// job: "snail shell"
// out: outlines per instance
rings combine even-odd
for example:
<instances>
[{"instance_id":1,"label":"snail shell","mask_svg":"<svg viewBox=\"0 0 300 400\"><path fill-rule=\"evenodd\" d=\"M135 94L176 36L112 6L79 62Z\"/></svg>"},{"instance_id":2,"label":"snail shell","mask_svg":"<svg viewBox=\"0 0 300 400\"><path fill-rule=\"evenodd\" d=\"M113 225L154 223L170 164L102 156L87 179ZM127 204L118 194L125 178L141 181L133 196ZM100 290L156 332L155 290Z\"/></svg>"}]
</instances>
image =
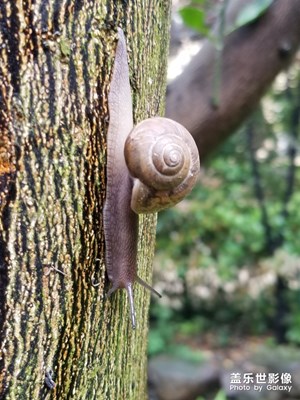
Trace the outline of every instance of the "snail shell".
<instances>
[{"instance_id":1,"label":"snail shell","mask_svg":"<svg viewBox=\"0 0 300 400\"><path fill-rule=\"evenodd\" d=\"M199 173L200 167L199 155L197 147L191 135L183 126L176 122L167 118L155 117L140 122L130 133L127 138L124 151L126 163L129 171L134 180L134 184L131 199L131 209L137 213L149 213L158 211L173 206L184 198L192 189L197 179Z\"/></svg>"}]
</instances>

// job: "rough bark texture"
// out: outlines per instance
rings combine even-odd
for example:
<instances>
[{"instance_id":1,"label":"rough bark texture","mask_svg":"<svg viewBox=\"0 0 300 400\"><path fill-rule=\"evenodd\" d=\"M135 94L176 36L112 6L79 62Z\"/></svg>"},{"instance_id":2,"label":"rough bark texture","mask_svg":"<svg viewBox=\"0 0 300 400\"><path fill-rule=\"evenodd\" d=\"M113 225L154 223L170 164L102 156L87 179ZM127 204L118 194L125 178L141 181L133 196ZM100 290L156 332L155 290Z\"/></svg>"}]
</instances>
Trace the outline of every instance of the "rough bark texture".
<instances>
[{"instance_id":1,"label":"rough bark texture","mask_svg":"<svg viewBox=\"0 0 300 400\"><path fill-rule=\"evenodd\" d=\"M236 129L254 109L258 102L277 74L291 62L300 42L300 4L298 0L275 0L265 14L255 22L241 28L229 35L225 41L222 59L222 66L219 108L214 108L211 101L213 90L213 75L216 51L211 42L206 41L199 52L185 69L181 75L172 82L168 88L166 110L166 116L175 120L182 124L191 132L195 139L202 159L210 153ZM245 3L251 3L251 0L232 0L227 10L226 21L233 21L234 17Z\"/></svg>"},{"instance_id":2,"label":"rough bark texture","mask_svg":"<svg viewBox=\"0 0 300 400\"><path fill-rule=\"evenodd\" d=\"M126 33L130 60L131 83L134 99L134 118L136 122L152 115L162 113L162 97L164 93L170 5L168 0L142 0L138 2L110 0L24 0L4 0L0 5L0 235L1 356L0 399L146 399L146 369L147 319L150 295L143 288L135 287L138 328L135 332L131 328L126 293L120 291L107 301L104 296L110 286L105 275L102 212L105 195L106 136L108 120L107 97L116 41L116 27L121 26ZM141 237L139 245L139 273L147 282L151 280L151 265L154 246L156 215L143 217L140 227ZM56 387L51 391L45 384L45 374L51 372ZM101 284L97 288L92 286L93 277Z\"/></svg>"}]
</instances>

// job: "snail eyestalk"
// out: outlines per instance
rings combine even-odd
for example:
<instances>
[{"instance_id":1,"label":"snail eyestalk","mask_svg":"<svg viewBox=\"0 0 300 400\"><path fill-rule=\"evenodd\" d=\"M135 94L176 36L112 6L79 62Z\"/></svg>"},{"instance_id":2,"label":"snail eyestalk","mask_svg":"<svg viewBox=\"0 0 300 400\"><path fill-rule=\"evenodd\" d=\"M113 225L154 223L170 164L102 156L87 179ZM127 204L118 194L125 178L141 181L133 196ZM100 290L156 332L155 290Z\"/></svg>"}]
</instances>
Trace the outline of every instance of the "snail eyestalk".
<instances>
[{"instance_id":1,"label":"snail eyestalk","mask_svg":"<svg viewBox=\"0 0 300 400\"><path fill-rule=\"evenodd\" d=\"M163 296L158 292L146 282L139 277L137 275L136 279L136 283L137 282L154 294L158 296L160 298Z\"/></svg>"},{"instance_id":2,"label":"snail eyestalk","mask_svg":"<svg viewBox=\"0 0 300 400\"><path fill-rule=\"evenodd\" d=\"M134 302L133 295L132 286L133 285L129 284L128 285L126 288L128 295L128 299L130 308L130 312L132 323L132 328L135 329L136 327L136 320L135 313Z\"/></svg>"}]
</instances>

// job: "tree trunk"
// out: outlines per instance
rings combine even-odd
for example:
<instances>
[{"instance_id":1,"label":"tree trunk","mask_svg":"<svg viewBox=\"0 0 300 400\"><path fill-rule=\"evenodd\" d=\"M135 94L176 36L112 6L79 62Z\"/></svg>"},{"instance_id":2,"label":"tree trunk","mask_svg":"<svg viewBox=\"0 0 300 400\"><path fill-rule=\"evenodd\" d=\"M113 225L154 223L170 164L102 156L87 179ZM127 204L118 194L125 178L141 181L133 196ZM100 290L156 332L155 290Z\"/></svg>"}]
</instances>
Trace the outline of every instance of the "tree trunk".
<instances>
[{"instance_id":1,"label":"tree trunk","mask_svg":"<svg viewBox=\"0 0 300 400\"><path fill-rule=\"evenodd\" d=\"M109 0L70 0L61 2L56 0L8 0L0 3L0 190L0 233L1 359L0 397L10 399L146 399L146 352L148 323L149 293L140 287L135 287L137 330L132 331L125 291L119 291L108 300L104 299L109 286L105 273L102 213L105 195L106 139L108 123L107 99L116 43L116 27L121 25L126 34L128 47L135 122L150 116L163 113L166 67L168 48L170 3L166 0L144 0L140 2ZM139 257L139 276L151 282L151 266L154 249L156 214L142 217L140 224ZM101 284L97 288L92 285L93 278Z\"/></svg>"},{"instance_id":2,"label":"tree trunk","mask_svg":"<svg viewBox=\"0 0 300 400\"><path fill-rule=\"evenodd\" d=\"M219 95L219 107L212 106L213 87L215 78L214 73L217 52L213 44L207 40L182 73L168 87L166 110L166 116L175 120L185 126L192 134L197 144L202 161L206 157L236 129L254 109L265 92L278 73L289 65L299 47L300 39L300 3L296 0L275 0L263 16L256 21L241 28L229 35L225 40L222 55L221 81ZM253 2L250 0L231 0L226 11L226 26L231 25L243 5Z\"/></svg>"}]
</instances>

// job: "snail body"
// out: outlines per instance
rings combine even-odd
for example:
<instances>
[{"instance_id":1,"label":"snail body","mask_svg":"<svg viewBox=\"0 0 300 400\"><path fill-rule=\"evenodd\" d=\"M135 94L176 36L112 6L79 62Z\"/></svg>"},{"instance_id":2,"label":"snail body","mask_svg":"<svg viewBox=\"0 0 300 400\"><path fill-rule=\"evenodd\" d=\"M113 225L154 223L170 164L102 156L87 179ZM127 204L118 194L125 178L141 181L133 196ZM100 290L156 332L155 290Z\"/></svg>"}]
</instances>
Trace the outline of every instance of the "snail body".
<instances>
[{"instance_id":1,"label":"snail body","mask_svg":"<svg viewBox=\"0 0 300 400\"><path fill-rule=\"evenodd\" d=\"M128 295L133 329L136 327L132 285L136 281L159 296L157 292L137 275L137 259L138 213L155 212L171 206L177 203L190 192L196 181L200 167L198 150L193 139L187 130L176 122L166 118L156 117L145 120L133 127L132 104L125 36L119 27L118 32L118 41L108 101L110 119L107 138L107 189L104 210L104 229L106 252L105 256L108 277L112 285L108 293L108 297L118 289L126 288Z\"/></svg>"}]
</instances>

